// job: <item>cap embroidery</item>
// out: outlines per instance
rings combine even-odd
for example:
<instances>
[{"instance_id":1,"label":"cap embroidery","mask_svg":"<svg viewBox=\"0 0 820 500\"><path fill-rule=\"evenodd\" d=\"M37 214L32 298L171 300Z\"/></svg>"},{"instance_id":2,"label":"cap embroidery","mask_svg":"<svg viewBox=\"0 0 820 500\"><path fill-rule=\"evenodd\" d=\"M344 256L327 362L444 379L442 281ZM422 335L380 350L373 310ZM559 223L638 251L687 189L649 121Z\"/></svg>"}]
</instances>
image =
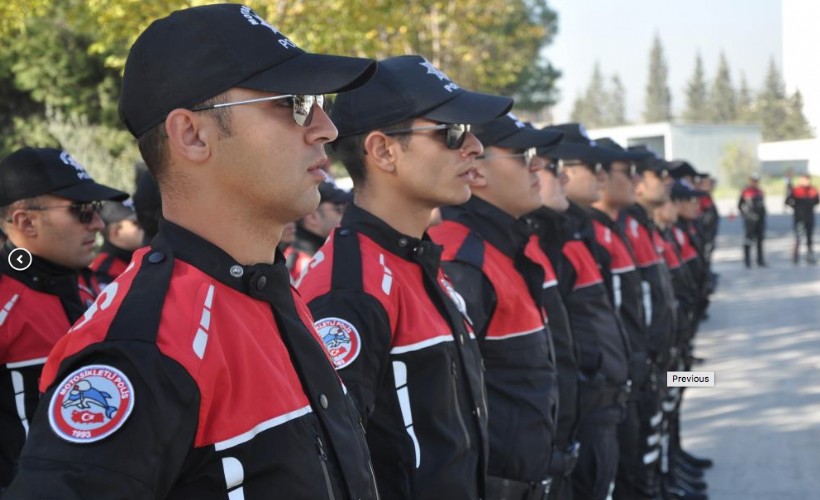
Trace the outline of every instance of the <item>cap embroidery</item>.
<instances>
[{"instance_id":1,"label":"cap embroidery","mask_svg":"<svg viewBox=\"0 0 820 500\"><path fill-rule=\"evenodd\" d=\"M249 23L255 26L260 25L269 29L274 33L282 37L278 40L279 44L283 46L283 48L288 49L292 47L296 47L296 44L286 37L275 27L270 24L248 7L244 6L240 10L240 12L246 19Z\"/></svg>"},{"instance_id":2,"label":"cap embroidery","mask_svg":"<svg viewBox=\"0 0 820 500\"><path fill-rule=\"evenodd\" d=\"M73 167L74 168L79 179L84 180L92 180L91 177L83 167L72 157L67 152L63 151L60 155L60 160L65 164Z\"/></svg>"},{"instance_id":3,"label":"cap embroidery","mask_svg":"<svg viewBox=\"0 0 820 500\"><path fill-rule=\"evenodd\" d=\"M452 92L460 88L457 84L452 81L447 75L437 68L431 63L428 61L426 61L418 64L427 69L427 74L431 74L439 78L440 81L446 81L448 82L443 88L449 92Z\"/></svg>"}]
</instances>

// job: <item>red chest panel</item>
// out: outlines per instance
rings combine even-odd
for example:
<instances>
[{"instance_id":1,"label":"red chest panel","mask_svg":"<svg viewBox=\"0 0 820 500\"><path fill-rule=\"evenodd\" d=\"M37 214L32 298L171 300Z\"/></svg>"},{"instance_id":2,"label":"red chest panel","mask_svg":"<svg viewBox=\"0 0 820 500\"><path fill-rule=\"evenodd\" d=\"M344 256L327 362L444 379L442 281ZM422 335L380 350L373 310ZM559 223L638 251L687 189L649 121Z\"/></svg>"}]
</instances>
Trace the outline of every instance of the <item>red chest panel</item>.
<instances>
[{"instance_id":1,"label":"red chest panel","mask_svg":"<svg viewBox=\"0 0 820 500\"><path fill-rule=\"evenodd\" d=\"M635 263L626 245L619 235L597 220L593 220L597 242L607 249L611 259L612 273L617 274L631 271L635 269Z\"/></svg>"},{"instance_id":2,"label":"red chest panel","mask_svg":"<svg viewBox=\"0 0 820 500\"><path fill-rule=\"evenodd\" d=\"M596 261L584 243L578 240L573 240L566 243L562 250L563 254L571 264L576 274L576 281L572 289L575 290L603 283L603 279Z\"/></svg>"},{"instance_id":3,"label":"red chest panel","mask_svg":"<svg viewBox=\"0 0 820 500\"><path fill-rule=\"evenodd\" d=\"M635 258L639 267L647 267L658 264L663 261L654 243L652 238L646 228L640 224L637 220L630 216L626 220L626 234L630 241L635 254Z\"/></svg>"},{"instance_id":4,"label":"red chest panel","mask_svg":"<svg viewBox=\"0 0 820 500\"><path fill-rule=\"evenodd\" d=\"M679 268L681 264L672 242L666 240L656 231L653 235L654 242L657 249L664 259L668 267L673 270Z\"/></svg>"},{"instance_id":5,"label":"red chest panel","mask_svg":"<svg viewBox=\"0 0 820 500\"><path fill-rule=\"evenodd\" d=\"M680 257L684 262L688 262L694 259L698 258L698 253L692 244L689 236L686 232L676 226L673 230L673 233L680 250Z\"/></svg>"},{"instance_id":6,"label":"red chest panel","mask_svg":"<svg viewBox=\"0 0 820 500\"><path fill-rule=\"evenodd\" d=\"M525 249L525 254L528 258L541 266L544 272L544 279L543 288L546 289L552 287L557 286L557 275L548 257L543 251L540 246L537 235L531 235Z\"/></svg>"}]
</instances>

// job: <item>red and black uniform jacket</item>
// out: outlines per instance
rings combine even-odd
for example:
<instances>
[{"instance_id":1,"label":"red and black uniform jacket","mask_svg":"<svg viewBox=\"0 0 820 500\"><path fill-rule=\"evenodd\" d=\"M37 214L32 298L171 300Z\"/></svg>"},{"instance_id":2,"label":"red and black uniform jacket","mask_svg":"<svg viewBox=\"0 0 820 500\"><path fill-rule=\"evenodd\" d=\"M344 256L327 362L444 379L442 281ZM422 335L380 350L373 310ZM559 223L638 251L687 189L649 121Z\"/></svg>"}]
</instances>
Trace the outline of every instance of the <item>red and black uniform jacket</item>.
<instances>
[{"instance_id":1,"label":"red and black uniform jacket","mask_svg":"<svg viewBox=\"0 0 820 500\"><path fill-rule=\"evenodd\" d=\"M665 369L669 361L670 351L674 345L677 331L677 302L669 269L655 244L655 234L658 230L641 205L636 204L620 214L619 223L634 253L636 262L642 278L645 323L649 329L649 353L653 360L661 369Z\"/></svg>"},{"instance_id":2,"label":"red and black uniform jacket","mask_svg":"<svg viewBox=\"0 0 820 500\"><path fill-rule=\"evenodd\" d=\"M747 225L755 225L765 223L766 210L763 191L756 187L751 186L747 186L742 192L738 202L738 208Z\"/></svg>"},{"instance_id":3,"label":"red and black uniform jacket","mask_svg":"<svg viewBox=\"0 0 820 500\"><path fill-rule=\"evenodd\" d=\"M308 309L291 285L281 253L274 264L240 265L218 248L175 224L160 222L160 231L150 247L135 252L134 265L106 288L94 304L54 348L45 367L40 385L45 392L21 457L19 473L7 493L10 498L113 498L225 500L346 498L378 498L363 431L355 406L349 399L313 326ZM51 427L47 401L57 401L74 370L103 365L124 375L133 403L131 412L113 433L93 443L74 443L62 437Z\"/></svg>"},{"instance_id":4,"label":"red and black uniform jacket","mask_svg":"<svg viewBox=\"0 0 820 500\"><path fill-rule=\"evenodd\" d=\"M589 213L593 221L596 240L599 246L606 250L609 257L605 262L609 271L603 275L609 278L614 307L619 314L631 348L631 377L634 383L641 386L648 382L651 366L649 329L646 320L641 272L638 268L629 243L618 224L605 213L596 209L590 209Z\"/></svg>"},{"instance_id":5,"label":"red and black uniform jacket","mask_svg":"<svg viewBox=\"0 0 820 500\"><path fill-rule=\"evenodd\" d=\"M30 267L24 271L16 271L9 266L8 255L15 247L8 241L0 250L0 491L10 483L20 454L40 399L38 384L47 356L58 340L66 334L72 323L82 315L85 309L78 292L78 276L76 271L54 264L35 256Z\"/></svg>"},{"instance_id":6,"label":"red and black uniform jacket","mask_svg":"<svg viewBox=\"0 0 820 500\"><path fill-rule=\"evenodd\" d=\"M579 395L578 388L580 372L578 361L579 356L573 336L568 314L557 281L553 282L545 282L542 295L543 303L548 315L550 334L554 348L556 368L558 376L559 408L555 446L560 451L566 450L575 440L579 417ZM562 251L565 239L562 216L556 212L539 211L525 217L530 227L537 237L542 250L552 264L557 276L562 275Z\"/></svg>"},{"instance_id":7,"label":"red and black uniform jacket","mask_svg":"<svg viewBox=\"0 0 820 500\"><path fill-rule=\"evenodd\" d=\"M102 246L97 256L89 267L92 272L91 279L86 282L90 287L95 297L110 283L125 271L131 260L133 252L119 248L106 241Z\"/></svg>"},{"instance_id":8,"label":"red and black uniform jacket","mask_svg":"<svg viewBox=\"0 0 820 500\"><path fill-rule=\"evenodd\" d=\"M707 195L699 198L700 213L698 219L698 224L701 229L704 248L710 248L714 246L715 241L718 231L720 217L713 199L711 195Z\"/></svg>"},{"instance_id":9,"label":"red and black uniform jacket","mask_svg":"<svg viewBox=\"0 0 820 500\"><path fill-rule=\"evenodd\" d=\"M794 218L795 222L805 222L812 226L814 225L814 207L820 203L820 199L817 189L812 186L798 186L791 190L786 200L786 204L792 207L794 211Z\"/></svg>"},{"instance_id":10,"label":"red and black uniform jacket","mask_svg":"<svg viewBox=\"0 0 820 500\"><path fill-rule=\"evenodd\" d=\"M440 267L440 248L425 235L421 240L400 233L380 219L356 205L349 205L341 224L315 256L298 289L310 306L319 329L327 332L326 341L342 378L366 421L367 437L381 494L388 499L473 499L483 497L488 450L487 411L480 351L466 318L463 302L446 279ZM342 330L347 338L338 341Z\"/></svg>"},{"instance_id":11,"label":"red and black uniform jacket","mask_svg":"<svg viewBox=\"0 0 820 500\"><path fill-rule=\"evenodd\" d=\"M491 476L528 482L540 481L550 476L549 469L558 410L558 394L554 356L541 295L544 288L555 284L556 276L549 261L538 246L537 238L527 229L526 221L520 221L474 195L465 205L441 209L443 222L429 230L432 239L444 246L443 267L464 300L479 342L486 369L485 375L489 412L490 457L488 472Z\"/></svg>"},{"instance_id":12,"label":"red and black uniform jacket","mask_svg":"<svg viewBox=\"0 0 820 500\"><path fill-rule=\"evenodd\" d=\"M566 239L562 248L562 262L558 282L569 317L575 344L579 354L581 419L594 418L603 422L620 421L622 417L621 407L626 401L629 378L629 360L630 352L628 341L612 305L598 264L589 245L594 244L594 234L587 215L575 204L566 213L561 215ZM553 219L555 212L543 206L529 216L537 221Z\"/></svg>"},{"instance_id":13,"label":"red and black uniform jacket","mask_svg":"<svg viewBox=\"0 0 820 500\"><path fill-rule=\"evenodd\" d=\"M676 353L683 353L682 349L686 347L694 334L694 313L697 300L697 294L695 285L688 268L682 258L677 246L673 228L657 229L653 234L654 241L657 251L665 261L669 270L677 304L677 313L676 320L677 326L675 344L677 348ZM690 245L689 251L694 252Z\"/></svg>"}]
</instances>

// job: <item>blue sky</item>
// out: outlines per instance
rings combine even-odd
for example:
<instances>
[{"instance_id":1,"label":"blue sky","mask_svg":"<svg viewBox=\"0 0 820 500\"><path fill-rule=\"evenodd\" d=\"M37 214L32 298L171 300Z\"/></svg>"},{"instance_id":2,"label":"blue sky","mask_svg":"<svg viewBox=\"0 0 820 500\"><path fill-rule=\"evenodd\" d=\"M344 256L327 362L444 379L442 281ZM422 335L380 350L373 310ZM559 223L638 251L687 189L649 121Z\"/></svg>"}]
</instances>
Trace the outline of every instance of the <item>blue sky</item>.
<instances>
[{"instance_id":1,"label":"blue sky","mask_svg":"<svg viewBox=\"0 0 820 500\"><path fill-rule=\"evenodd\" d=\"M558 84L563 97L554 110L556 122L567 121L576 95L587 87L596 59L607 78L616 72L627 89L627 118L633 121L639 120L642 111L651 43L656 32L660 35L669 68L669 79L674 112L679 113L685 105L683 90L694 69L695 54L700 50L708 82L716 72L721 50L726 54L735 86L739 84L741 70L753 90L761 87L771 57L781 66L781 0L550 0L548 5L559 13L558 34L545 52L548 59L564 73Z\"/></svg>"}]
</instances>

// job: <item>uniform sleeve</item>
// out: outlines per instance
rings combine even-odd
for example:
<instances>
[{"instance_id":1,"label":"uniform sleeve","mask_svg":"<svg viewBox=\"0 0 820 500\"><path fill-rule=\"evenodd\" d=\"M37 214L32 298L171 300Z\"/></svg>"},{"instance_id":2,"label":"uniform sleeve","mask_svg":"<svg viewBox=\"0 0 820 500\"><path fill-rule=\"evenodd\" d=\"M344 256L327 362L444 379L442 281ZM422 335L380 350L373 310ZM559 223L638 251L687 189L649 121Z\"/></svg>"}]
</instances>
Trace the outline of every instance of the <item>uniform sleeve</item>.
<instances>
[{"instance_id":1,"label":"uniform sleeve","mask_svg":"<svg viewBox=\"0 0 820 500\"><path fill-rule=\"evenodd\" d=\"M379 386L382 382L388 367L392 336L392 332L388 314L377 299L367 293L348 290L339 290L330 292L314 299L308 304L323 342L330 353L337 370L362 416L365 423L374 410ZM333 349L347 349L340 353Z\"/></svg>"},{"instance_id":2,"label":"uniform sleeve","mask_svg":"<svg viewBox=\"0 0 820 500\"><path fill-rule=\"evenodd\" d=\"M478 338L483 339L486 335L487 328L494 311L497 301L496 293L489 281L480 269L472 265L460 262L442 262L443 269L452 282L454 287L465 301L468 315L472 323L472 327Z\"/></svg>"},{"instance_id":3,"label":"uniform sleeve","mask_svg":"<svg viewBox=\"0 0 820 500\"><path fill-rule=\"evenodd\" d=\"M186 456L193 446L199 407L199 395L195 382L179 364L161 354L154 343L122 341L114 347L103 344L94 345L63 361L55 382L44 394L33 421L20 459L18 473L3 497L11 498L68 500L91 498L120 499L142 499L165 498L179 475ZM125 413L127 405L120 400L114 410L104 409L91 403L69 406L63 413L66 417L54 416L66 405L59 389L67 386L77 370L91 370L102 366L125 377L119 387L129 390L133 403L130 413ZM113 415L109 424L123 416L113 427L114 431L92 442L72 442L68 437L75 430L83 435L82 415L90 416L96 414ZM88 385L102 388L104 396L114 392L99 379L87 378Z\"/></svg>"}]
</instances>

